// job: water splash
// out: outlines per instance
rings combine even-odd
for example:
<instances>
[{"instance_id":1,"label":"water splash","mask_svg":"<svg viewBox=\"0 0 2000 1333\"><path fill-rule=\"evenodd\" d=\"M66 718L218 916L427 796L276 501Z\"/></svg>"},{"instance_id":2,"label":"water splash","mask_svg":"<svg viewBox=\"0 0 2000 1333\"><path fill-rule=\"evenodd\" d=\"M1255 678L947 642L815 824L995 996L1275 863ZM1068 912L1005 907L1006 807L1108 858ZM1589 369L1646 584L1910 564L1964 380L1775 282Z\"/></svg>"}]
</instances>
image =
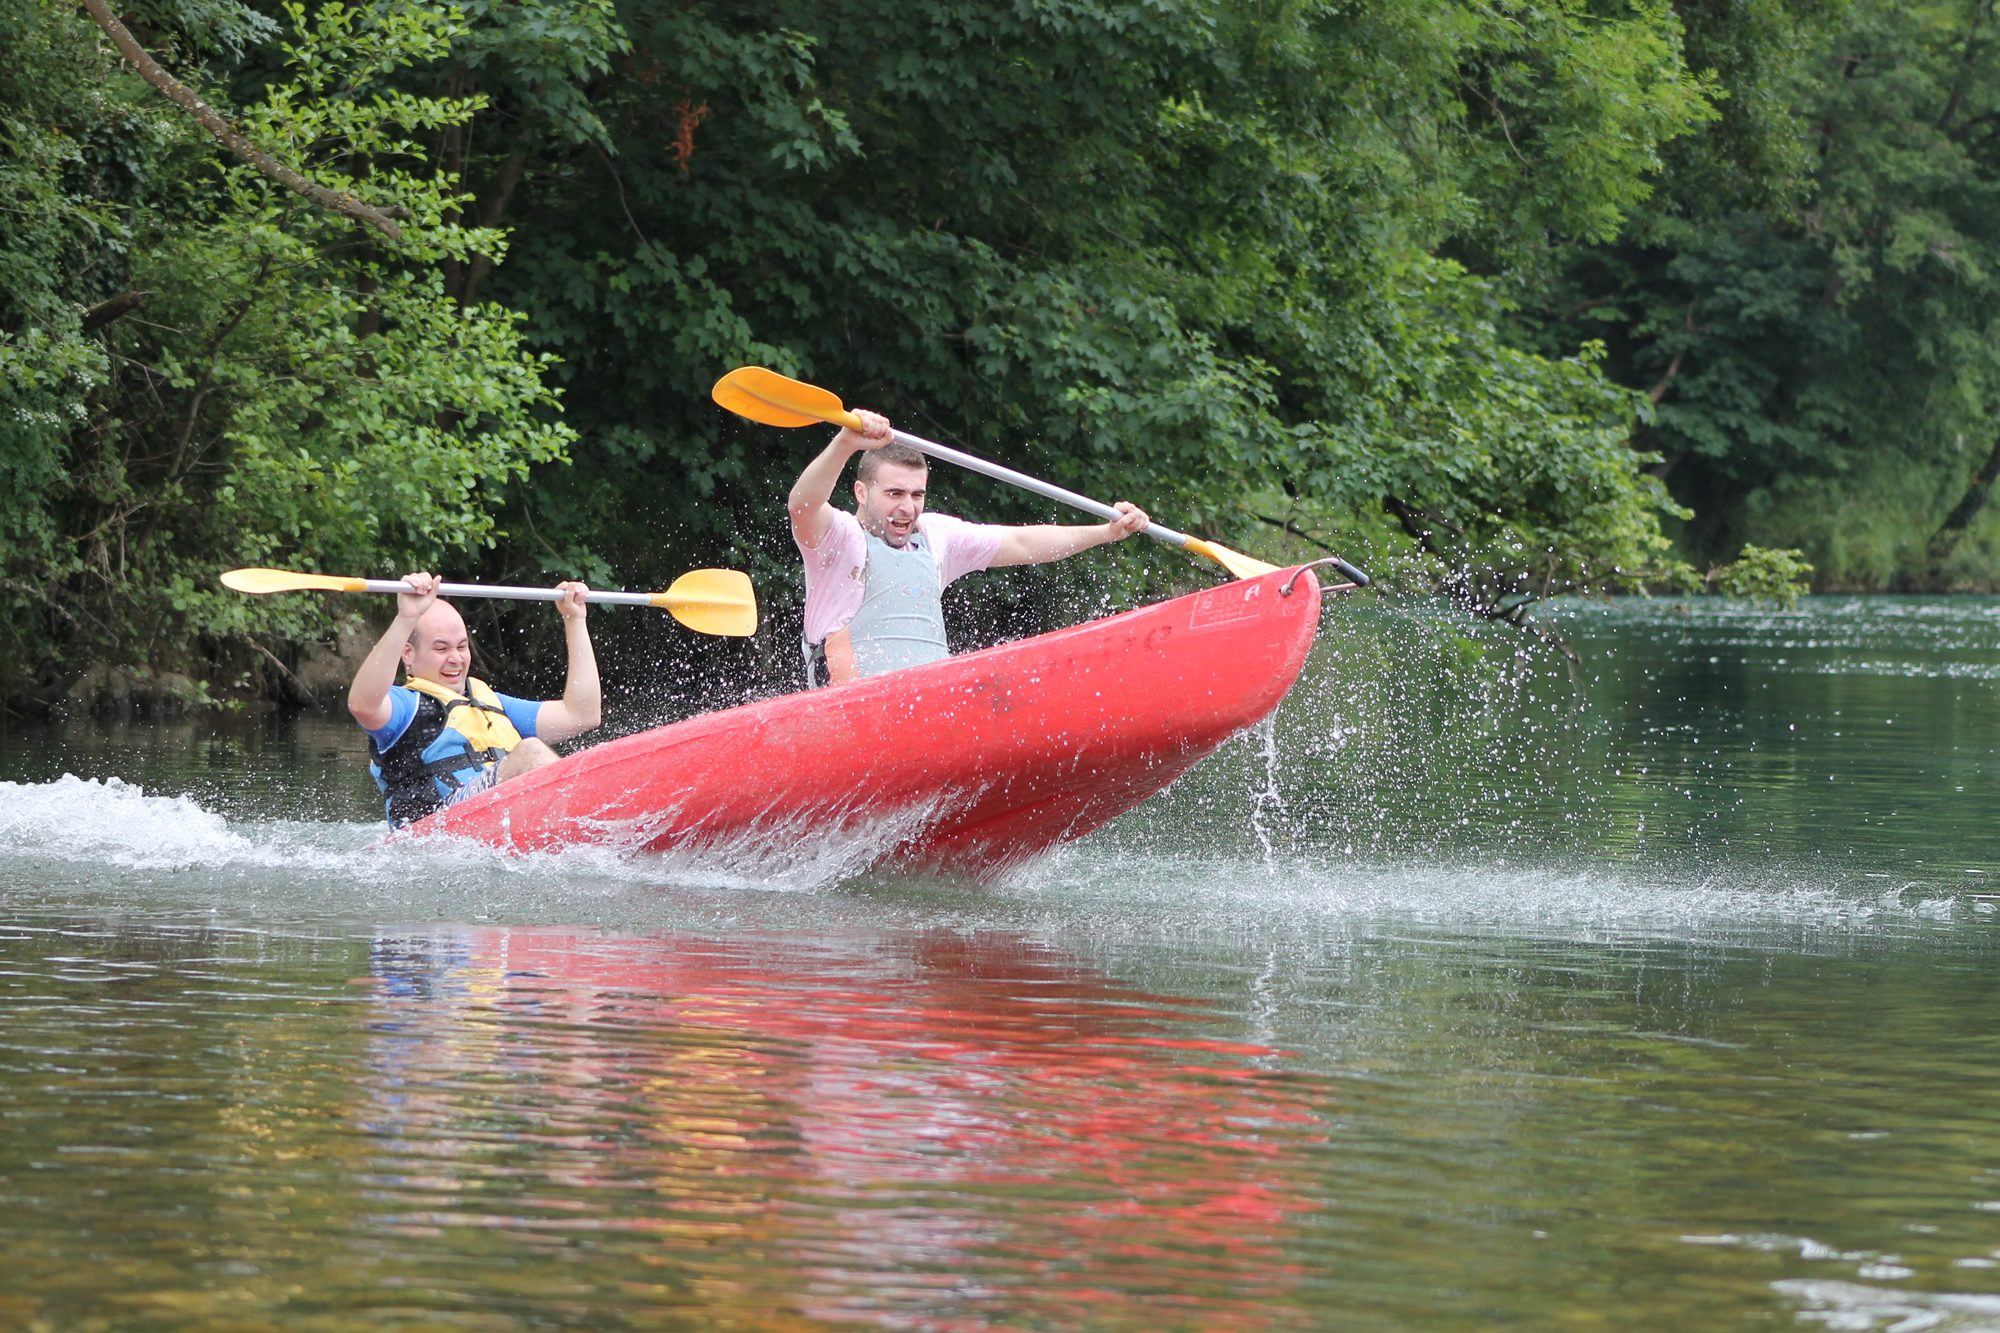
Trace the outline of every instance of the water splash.
<instances>
[{"instance_id":1,"label":"water splash","mask_svg":"<svg viewBox=\"0 0 2000 1333\"><path fill-rule=\"evenodd\" d=\"M1255 792L1249 817L1250 827L1261 848L1264 868L1267 874L1276 875L1277 861L1268 821L1272 817L1282 818L1284 814L1284 801L1279 785L1280 762L1275 713L1265 717L1252 731L1258 739L1258 752L1263 762L1263 783Z\"/></svg>"},{"instance_id":2,"label":"water splash","mask_svg":"<svg viewBox=\"0 0 2000 1333\"><path fill-rule=\"evenodd\" d=\"M837 899L858 918L929 910L972 925L1031 918L1145 932L1177 923L1205 932L1253 922L1318 930L1364 919L1548 931L1722 929L1733 921L1877 935L2000 910L2000 894L1982 896L2000 841L1979 817L1982 759L2000 722L1987 694L1885 672L1878 689L1864 677L1816 678L1794 671L1808 660L2000 661L2000 605L1826 609L1792 615L1596 605L1558 611L1589 664L1579 685L1562 669L1515 671L1508 633L1421 611L1343 611L1275 721L1248 731L1145 806L1052 858L1017 869L991 890L942 876L916 881L881 874L914 821L863 817L832 840L774 817L755 837L694 845L667 855L581 848L523 857L439 839L383 847L376 822L271 818L270 785L218 748L124 772L148 776L147 789L114 779L0 786L0 898L19 904L46 884L99 885L106 900L202 905L267 919L291 910L430 919L575 920L647 927L683 914L786 926L835 912ZM215 787L236 772L236 797L150 794ZM745 906L763 891L819 904ZM345 770L302 768L301 790Z\"/></svg>"},{"instance_id":3,"label":"water splash","mask_svg":"<svg viewBox=\"0 0 2000 1333\"><path fill-rule=\"evenodd\" d=\"M39 784L0 783L0 848L13 857L27 856L132 869L183 869L259 858L265 850L229 828L225 820L186 796L148 796L143 787L119 779L83 780L67 773L55 782Z\"/></svg>"},{"instance_id":4,"label":"water splash","mask_svg":"<svg viewBox=\"0 0 2000 1333\"><path fill-rule=\"evenodd\" d=\"M379 911L386 902L424 903L445 915L483 916L491 906L553 905L646 887L815 893L845 882L884 861L935 813L930 807L874 814L856 809L832 831L777 817L740 837L703 839L664 854L634 852L613 846L579 846L551 852L508 854L485 843L452 837L386 837L380 823L273 820L231 821L188 795L156 795L116 777L86 780L67 774L48 784L0 782L0 849L13 873L0 878L0 889L17 876L33 883L51 867L115 868L140 875L123 886L132 890L152 876L166 876L174 891L162 897L220 895L235 906L252 909L274 896L291 905Z\"/></svg>"}]
</instances>

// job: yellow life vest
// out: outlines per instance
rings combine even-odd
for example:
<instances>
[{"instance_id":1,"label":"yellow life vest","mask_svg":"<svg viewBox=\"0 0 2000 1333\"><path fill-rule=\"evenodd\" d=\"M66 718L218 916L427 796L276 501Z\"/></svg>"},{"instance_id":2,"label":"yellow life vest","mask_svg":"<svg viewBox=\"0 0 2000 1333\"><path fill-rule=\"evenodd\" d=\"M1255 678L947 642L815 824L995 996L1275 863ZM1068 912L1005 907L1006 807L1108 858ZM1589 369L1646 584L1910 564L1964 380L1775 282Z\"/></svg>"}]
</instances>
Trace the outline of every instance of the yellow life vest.
<instances>
[{"instance_id":1,"label":"yellow life vest","mask_svg":"<svg viewBox=\"0 0 2000 1333\"><path fill-rule=\"evenodd\" d=\"M423 678L408 676L404 683L407 687L434 698L446 707L445 725L465 737L475 751L489 752L481 756L484 762L495 762L517 746L522 738L507 716L496 694L480 679L467 677L467 693L462 695L441 684Z\"/></svg>"}]
</instances>

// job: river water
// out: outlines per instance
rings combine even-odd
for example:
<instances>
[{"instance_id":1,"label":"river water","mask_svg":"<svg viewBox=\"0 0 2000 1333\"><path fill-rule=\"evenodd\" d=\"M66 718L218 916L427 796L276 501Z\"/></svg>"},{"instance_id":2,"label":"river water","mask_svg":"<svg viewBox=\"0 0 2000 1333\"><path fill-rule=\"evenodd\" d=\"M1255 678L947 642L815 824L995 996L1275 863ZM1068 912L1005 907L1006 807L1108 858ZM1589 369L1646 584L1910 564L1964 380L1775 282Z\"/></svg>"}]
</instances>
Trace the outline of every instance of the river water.
<instances>
[{"instance_id":1,"label":"river water","mask_svg":"<svg viewBox=\"0 0 2000 1333\"><path fill-rule=\"evenodd\" d=\"M379 848L357 732L310 717L10 729L0 749L0 1327L55 1330L1006 1329L1673 1329L2000 1330L2000 764L2000 600L1811 598L1790 614L1707 600L1565 606L1549 617L1580 663L1434 612L1331 607L1308 674L1277 716L1137 813L996 885L880 877L836 847L771 865L628 862L582 853L511 860L468 848Z\"/></svg>"}]
</instances>

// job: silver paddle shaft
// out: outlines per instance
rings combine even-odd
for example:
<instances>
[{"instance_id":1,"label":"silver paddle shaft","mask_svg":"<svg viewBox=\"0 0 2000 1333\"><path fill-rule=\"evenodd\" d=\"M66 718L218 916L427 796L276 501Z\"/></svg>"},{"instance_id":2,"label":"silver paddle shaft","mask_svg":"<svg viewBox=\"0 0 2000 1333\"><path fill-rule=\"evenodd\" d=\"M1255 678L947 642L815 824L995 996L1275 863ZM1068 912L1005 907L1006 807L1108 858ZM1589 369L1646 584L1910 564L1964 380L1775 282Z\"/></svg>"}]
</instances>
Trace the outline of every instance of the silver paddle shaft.
<instances>
[{"instance_id":1,"label":"silver paddle shaft","mask_svg":"<svg viewBox=\"0 0 2000 1333\"><path fill-rule=\"evenodd\" d=\"M895 440L929 455L1030 491L1111 521L1122 517L1119 511L1109 505L1003 466L895 429L892 433ZM1170 545L1185 546L1189 540L1187 535L1155 522L1150 522L1143 532Z\"/></svg>"},{"instance_id":2,"label":"silver paddle shaft","mask_svg":"<svg viewBox=\"0 0 2000 1333\"><path fill-rule=\"evenodd\" d=\"M518 586L441 583L437 589L439 596L539 601L552 602L560 600L568 594L556 589ZM586 603L634 606L649 606L653 604L651 594L619 591L593 591L586 594ZM415 593L416 589L403 580L365 580L368 592L402 594Z\"/></svg>"}]
</instances>

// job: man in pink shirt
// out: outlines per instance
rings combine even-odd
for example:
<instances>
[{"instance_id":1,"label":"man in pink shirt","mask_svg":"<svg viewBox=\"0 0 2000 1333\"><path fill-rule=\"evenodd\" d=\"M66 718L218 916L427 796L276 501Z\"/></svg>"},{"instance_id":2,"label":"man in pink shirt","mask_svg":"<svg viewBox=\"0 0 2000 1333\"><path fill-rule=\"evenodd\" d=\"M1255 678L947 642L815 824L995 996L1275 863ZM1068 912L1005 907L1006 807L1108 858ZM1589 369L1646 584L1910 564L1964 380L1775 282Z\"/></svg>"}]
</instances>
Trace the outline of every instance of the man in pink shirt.
<instances>
[{"instance_id":1,"label":"man in pink shirt","mask_svg":"<svg viewBox=\"0 0 2000 1333\"><path fill-rule=\"evenodd\" d=\"M842 429L803 472L788 496L794 538L805 560L806 588L804 637L809 685L838 684L948 657L941 606L941 591L962 575L991 567L1045 563L1143 531L1148 515L1127 501L1115 505L1122 517L1104 524L1007 526L973 524L945 515L924 512L929 462L919 451L892 441L890 422L876 413L859 411L864 431ZM861 453L854 488L857 512L835 509L829 501L849 458Z\"/></svg>"}]
</instances>

